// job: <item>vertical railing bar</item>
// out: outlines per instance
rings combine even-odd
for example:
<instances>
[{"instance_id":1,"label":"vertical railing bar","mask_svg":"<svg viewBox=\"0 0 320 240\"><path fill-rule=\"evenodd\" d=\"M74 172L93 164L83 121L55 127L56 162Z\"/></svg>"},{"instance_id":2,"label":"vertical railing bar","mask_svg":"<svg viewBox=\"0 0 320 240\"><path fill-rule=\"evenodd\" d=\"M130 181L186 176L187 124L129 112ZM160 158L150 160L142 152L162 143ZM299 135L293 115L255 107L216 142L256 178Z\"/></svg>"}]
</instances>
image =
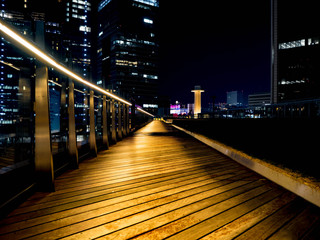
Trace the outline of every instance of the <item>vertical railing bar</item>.
<instances>
[{"instance_id":1,"label":"vertical railing bar","mask_svg":"<svg viewBox=\"0 0 320 240\"><path fill-rule=\"evenodd\" d=\"M90 125L89 143L90 147L90 154L93 156L97 156L97 152L96 137L95 127L94 102L94 91L91 90L90 92L89 101L89 107Z\"/></svg>"},{"instance_id":2,"label":"vertical railing bar","mask_svg":"<svg viewBox=\"0 0 320 240\"><path fill-rule=\"evenodd\" d=\"M127 121L127 135L131 134L130 133L130 127L129 123L130 125L129 111L129 106L127 105L125 106L127 110L126 113L128 114L126 115Z\"/></svg>"},{"instance_id":3,"label":"vertical railing bar","mask_svg":"<svg viewBox=\"0 0 320 240\"><path fill-rule=\"evenodd\" d=\"M48 71L48 67L41 63L37 62L36 70L35 87L35 155L35 167L37 179L37 183L39 187L39 190L46 191L55 191L54 182L54 173L53 166L52 149L51 140L50 123L49 100ZM44 23L41 21L36 21L36 40L40 45L44 46L45 42L44 39Z\"/></svg>"},{"instance_id":4,"label":"vertical railing bar","mask_svg":"<svg viewBox=\"0 0 320 240\"><path fill-rule=\"evenodd\" d=\"M106 97L104 94L102 101L103 101L102 106L102 127L103 127L102 131L103 145L104 149L108 149L109 148L108 131L107 123L108 109Z\"/></svg>"},{"instance_id":5,"label":"vertical railing bar","mask_svg":"<svg viewBox=\"0 0 320 240\"><path fill-rule=\"evenodd\" d=\"M115 112L115 102L114 100L110 100L111 107L110 108L112 111L111 115L112 117L111 122L112 120L112 140L115 144L117 142L116 133L116 126L115 115L116 117Z\"/></svg>"},{"instance_id":6,"label":"vertical railing bar","mask_svg":"<svg viewBox=\"0 0 320 240\"><path fill-rule=\"evenodd\" d=\"M123 136L126 137L127 135L127 126L126 128L127 124L127 119L126 117L127 113L126 109L127 109L125 105L123 105Z\"/></svg>"},{"instance_id":7,"label":"vertical railing bar","mask_svg":"<svg viewBox=\"0 0 320 240\"><path fill-rule=\"evenodd\" d=\"M68 103L68 151L71 163L71 164L74 168L78 168L78 162L79 164L78 157L77 141L76 134L75 113L74 94L74 83L71 81L69 81Z\"/></svg>"},{"instance_id":8,"label":"vertical railing bar","mask_svg":"<svg viewBox=\"0 0 320 240\"><path fill-rule=\"evenodd\" d=\"M118 102L118 140L122 140L122 117L121 102Z\"/></svg>"}]
</instances>

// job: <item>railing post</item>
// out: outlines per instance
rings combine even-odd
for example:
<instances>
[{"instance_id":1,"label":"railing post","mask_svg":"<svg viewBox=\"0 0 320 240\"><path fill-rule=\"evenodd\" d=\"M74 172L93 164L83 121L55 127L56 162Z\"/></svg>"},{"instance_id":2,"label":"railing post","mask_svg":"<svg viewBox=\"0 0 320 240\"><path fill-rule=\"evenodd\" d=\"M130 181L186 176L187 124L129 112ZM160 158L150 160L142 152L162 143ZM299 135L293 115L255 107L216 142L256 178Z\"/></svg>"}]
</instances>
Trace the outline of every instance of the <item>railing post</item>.
<instances>
[{"instance_id":1,"label":"railing post","mask_svg":"<svg viewBox=\"0 0 320 240\"><path fill-rule=\"evenodd\" d=\"M75 117L75 113L74 94L74 83L71 81L69 81L68 101L68 151L70 159L71 164L74 168L78 168L78 155L76 134Z\"/></svg>"},{"instance_id":2,"label":"railing post","mask_svg":"<svg viewBox=\"0 0 320 240\"><path fill-rule=\"evenodd\" d=\"M90 132L89 139L90 151L91 155L96 156L97 156L96 136L95 130L95 126L94 103L94 92L92 91L90 91L89 107L90 123Z\"/></svg>"},{"instance_id":3,"label":"railing post","mask_svg":"<svg viewBox=\"0 0 320 240\"><path fill-rule=\"evenodd\" d=\"M36 71L35 88L35 155L35 167L38 185L40 190L47 191L54 191L54 177L53 162L51 144L49 101L48 76L48 67L40 63L37 63ZM44 22L36 22L36 40L40 45L44 45Z\"/></svg>"},{"instance_id":4,"label":"railing post","mask_svg":"<svg viewBox=\"0 0 320 240\"><path fill-rule=\"evenodd\" d=\"M123 135L124 137L127 136L128 132L127 134L127 116L126 118L127 114L127 105L125 104L123 104Z\"/></svg>"},{"instance_id":5,"label":"railing post","mask_svg":"<svg viewBox=\"0 0 320 240\"><path fill-rule=\"evenodd\" d=\"M118 102L118 140L121 140L122 138L122 115L121 106L122 106L121 102Z\"/></svg>"},{"instance_id":6,"label":"railing post","mask_svg":"<svg viewBox=\"0 0 320 240\"><path fill-rule=\"evenodd\" d=\"M46 66L39 66L42 64L38 64L36 70L35 93L35 114L36 112L35 121L35 168L40 189L46 191L54 191L54 179L53 162L51 144L50 126L49 105L48 77L48 70Z\"/></svg>"},{"instance_id":7,"label":"railing post","mask_svg":"<svg viewBox=\"0 0 320 240\"><path fill-rule=\"evenodd\" d=\"M111 131L112 136L112 140L115 144L117 142L116 133L116 128L115 113L115 102L114 100L110 100L110 106L111 106L110 108L112 112L112 117L111 122L112 120L111 124L112 122L112 133Z\"/></svg>"},{"instance_id":8,"label":"railing post","mask_svg":"<svg viewBox=\"0 0 320 240\"><path fill-rule=\"evenodd\" d=\"M102 102L103 100L102 107L103 105L102 114L102 119L103 133L102 131L103 139L103 145L105 149L107 149L109 148L108 131L107 118L108 114L107 103L106 97L104 94Z\"/></svg>"},{"instance_id":9,"label":"railing post","mask_svg":"<svg viewBox=\"0 0 320 240\"><path fill-rule=\"evenodd\" d=\"M135 106L135 102L133 100L131 108L131 129L134 129L135 127L135 120L136 116L135 112L136 108Z\"/></svg>"},{"instance_id":10,"label":"railing post","mask_svg":"<svg viewBox=\"0 0 320 240\"><path fill-rule=\"evenodd\" d=\"M130 129L129 120L130 122L129 115L129 105L126 105L126 117L127 121L126 119L127 124L126 127L127 135L131 134L130 133Z\"/></svg>"}]
</instances>

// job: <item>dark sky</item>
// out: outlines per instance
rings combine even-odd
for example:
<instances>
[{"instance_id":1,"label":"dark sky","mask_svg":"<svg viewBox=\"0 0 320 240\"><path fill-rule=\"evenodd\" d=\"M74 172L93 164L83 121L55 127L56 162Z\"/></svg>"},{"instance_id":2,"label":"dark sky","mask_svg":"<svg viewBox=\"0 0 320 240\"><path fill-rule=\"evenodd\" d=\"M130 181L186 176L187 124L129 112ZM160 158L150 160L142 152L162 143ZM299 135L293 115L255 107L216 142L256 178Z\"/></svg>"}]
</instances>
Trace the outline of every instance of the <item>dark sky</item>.
<instances>
[{"instance_id":1,"label":"dark sky","mask_svg":"<svg viewBox=\"0 0 320 240\"><path fill-rule=\"evenodd\" d=\"M216 102L226 102L226 91L243 90L245 95L253 93L270 91L270 0L235 0L213 1L204 0L192 1L173 0L171 1L163 0L160 7L161 11L161 40L160 44L161 64L161 94L168 94L173 102L177 100L183 103L193 103L193 95L190 91L196 85L201 85L205 91L202 101L205 106L210 100L212 95L216 96Z\"/></svg>"}]
</instances>

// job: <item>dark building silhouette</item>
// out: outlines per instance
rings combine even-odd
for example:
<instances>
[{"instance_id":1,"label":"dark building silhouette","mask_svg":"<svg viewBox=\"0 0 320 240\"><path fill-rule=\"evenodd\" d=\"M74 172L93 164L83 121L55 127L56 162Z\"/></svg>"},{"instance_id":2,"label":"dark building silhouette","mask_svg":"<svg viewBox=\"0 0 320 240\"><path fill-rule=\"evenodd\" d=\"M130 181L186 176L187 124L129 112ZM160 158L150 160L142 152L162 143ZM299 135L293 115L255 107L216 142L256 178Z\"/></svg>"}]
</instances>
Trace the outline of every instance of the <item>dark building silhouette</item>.
<instances>
[{"instance_id":1,"label":"dark building silhouette","mask_svg":"<svg viewBox=\"0 0 320 240\"><path fill-rule=\"evenodd\" d=\"M317 1L309 0L272 0L272 91L272 103L280 103L316 99L320 98L320 29L319 14L317 8Z\"/></svg>"},{"instance_id":2,"label":"dark building silhouette","mask_svg":"<svg viewBox=\"0 0 320 240\"><path fill-rule=\"evenodd\" d=\"M108 89L110 89L128 99L132 98L139 105L152 112L156 112L157 107L157 102L159 74L159 15L159 0L101 0L98 6L98 44L97 57L98 61L97 68L98 77L97 84Z\"/></svg>"}]
</instances>

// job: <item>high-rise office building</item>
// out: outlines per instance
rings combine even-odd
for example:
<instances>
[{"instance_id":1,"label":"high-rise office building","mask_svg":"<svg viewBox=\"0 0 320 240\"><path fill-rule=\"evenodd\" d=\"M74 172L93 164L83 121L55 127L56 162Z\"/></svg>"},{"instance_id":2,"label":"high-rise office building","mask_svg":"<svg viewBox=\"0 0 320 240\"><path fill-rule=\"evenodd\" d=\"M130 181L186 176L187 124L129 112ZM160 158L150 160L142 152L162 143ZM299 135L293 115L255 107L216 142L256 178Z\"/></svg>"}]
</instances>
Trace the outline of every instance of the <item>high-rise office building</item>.
<instances>
[{"instance_id":1,"label":"high-rise office building","mask_svg":"<svg viewBox=\"0 0 320 240\"><path fill-rule=\"evenodd\" d=\"M315 99L320 98L320 32L317 5L317 1L311 0L272 0L272 103L279 103Z\"/></svg>"},{"instance_id":2,"label":"high-rise office building","mask_svg":"<svg viewBox=\"0 0 320 240\"><path fill-rule=\"evenodd\" d=\"M91 0L65 0L64 3L65 14L64 18L62 31L63 33L63 43L66 53L67 51L66 61L68 61L68 65L75 71L85 78L91 80L92 76L91 69L92 34L92 30L91 21L93 12Z\"/></svg>"},{"instance_id":3,"label":"high-rise office building","mask_svg":"<svg viewBox=\"0 0 320 240\"><path fill-rule=\"evenodd\" d=\"M1 37L0 42L0 113L0 129L2 134L10 134L8 133L16 132L18 123L19 122L19 127L27 118L31 117L31 91L30 87L32 83L32 75L34 75L34 62L32 58L28 57L20 51L12 46L5 38ZM10 0L1 0L0 11L0 17L13 26L23 35L27 38L34 39L34 31L33 22L36 20L44 20L44 14L30 11L28 2Z\"/></svg>"},{"instance_id":4,"label":"high-rise office building","mask_svg":"<svg viewBox=\"0 0 320 240\"><path fill-rule=\"evenodd\" d=\"M229 91L231 92L227 92L227 104L231 106L242 106L244 105L243 96L243 92L241 91Z\"/></svg>"},{"instance_id":5,"label":"high-rise office building","mask_svg":"<svg viewBox=\"0 0 320 240\"><path fill-rule=\"evenodd\" d=\"M91 80L91 50L91 19L92 9L91 0L45 0L1 0L0 12L0 16L7 22L14 26L23 35L33 41L36 35L35 24L36 21L43 21L44 27L45 51L53 56L59 61L71 68L80 75L85 78ZM12 91L7 94L12 100L3 101L3 108L5 112L0 112L1 116L0 121L7 124L12 124L13 119L17 118L14 113L18 111L12 104L18 101L14 99L15 93L10 93L18 90L19 72L3 64L0 67L4 70L0 72L2 81L12 85L15 79L16 85L10 87L2 86L0 91ZM58 122L59 116L55 117L60 107L60 91L55 91L62 80L60 74L58 74L49 67L50 95L51 126L54 131L60 130ZM3 38L0 43L1 49L1 60L19 67L25 65L25 61L31 58L21 56L21 52L16 52L11 49ZM13 106L7 111L8 106ZM4 92L1 96L6 96Z\"/></svg>"},{"instance_id":6,"label":"high-rise office building","mask_svg":"<svg viewBox=\"0 0 320 240\"><path fill-rule=\"evenodd\" d=\"M133 100L139 105L155 113L157 110L157 103L159 72L159 0L101 0L98 6L98 48L97 52L98 56L98 62L97 66L98 78L97 84L112 90L125 97Z\"/></svg>"}]
</instances>

